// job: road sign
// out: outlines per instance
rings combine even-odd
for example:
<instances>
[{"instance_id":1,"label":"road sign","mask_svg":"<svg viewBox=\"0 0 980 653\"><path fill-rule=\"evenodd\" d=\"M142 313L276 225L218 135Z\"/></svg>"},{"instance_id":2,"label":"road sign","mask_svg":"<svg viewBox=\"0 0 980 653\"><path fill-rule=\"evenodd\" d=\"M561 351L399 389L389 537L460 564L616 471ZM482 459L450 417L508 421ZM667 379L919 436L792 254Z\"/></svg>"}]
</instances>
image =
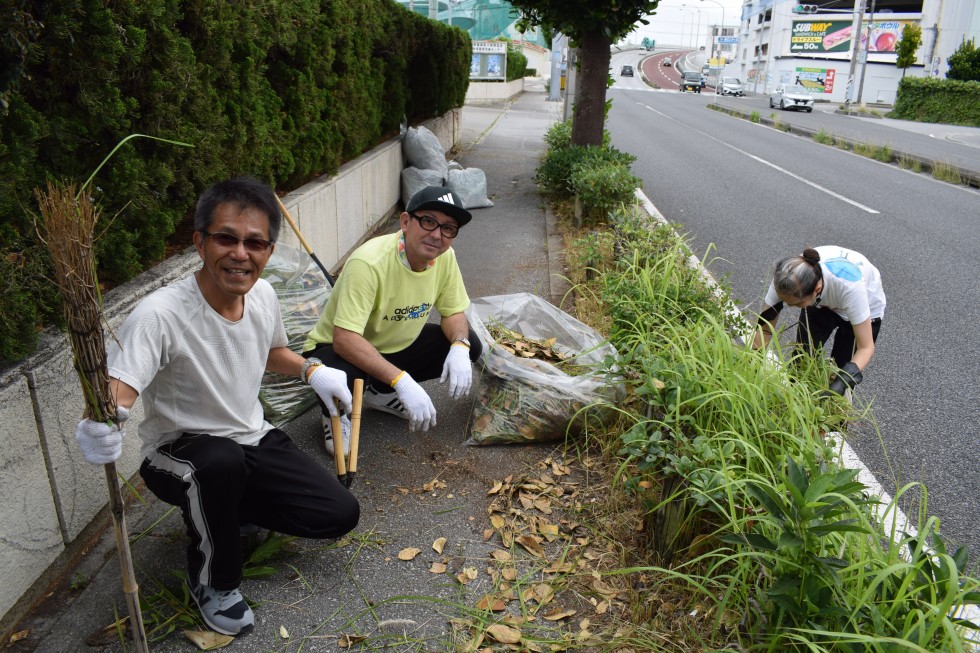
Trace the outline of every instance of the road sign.
<instances>
[{"instance_id":1,"label":"road sign","mask_svg":"<svg viewBox=\"0 0 980 653\"><path fill-rule=\"evenodd\" d=\"M716 39L718 44L733 44L738 43L738 37L734 36L720 36Z\"/></svg>"}]
</instances>

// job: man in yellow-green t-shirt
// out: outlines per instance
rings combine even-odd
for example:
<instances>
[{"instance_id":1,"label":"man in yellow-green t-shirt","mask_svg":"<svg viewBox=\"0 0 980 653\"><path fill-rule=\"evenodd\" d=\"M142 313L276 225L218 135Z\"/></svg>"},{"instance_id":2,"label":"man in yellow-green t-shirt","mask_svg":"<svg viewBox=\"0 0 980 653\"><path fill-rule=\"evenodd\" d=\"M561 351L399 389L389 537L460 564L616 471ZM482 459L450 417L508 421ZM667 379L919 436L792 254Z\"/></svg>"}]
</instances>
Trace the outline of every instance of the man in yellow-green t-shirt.
<instances>
[{"instance_id":1,"label":"man in yellow-green t-shirt","mask_svg":"<svg viewBox=\"0 0 980 653\"><path fill-rule=\"evenodd\" d=\"M461 228L472 219L459 197L447 187L429 186L417 192L400 215L400 231L369 240L352 253L336 283L323 314L305 342L303 355L346 372L350 386L357 377L365 380L364 406L396 415L409 420L410 430L426 430L436 424L436 411L431 399L418 382L436 378L449 383L449 391L455 400L467 394L472 382L472 362L478 359L483 348L463 313L470 303L451 244ZM326 449L333 455L333 442L329 416L325 413L323 421ZM439 324L426 324L432 308L442 317ZM348 444L349 422L343 422L345 449Z\"/></svg>"}]
</instances>

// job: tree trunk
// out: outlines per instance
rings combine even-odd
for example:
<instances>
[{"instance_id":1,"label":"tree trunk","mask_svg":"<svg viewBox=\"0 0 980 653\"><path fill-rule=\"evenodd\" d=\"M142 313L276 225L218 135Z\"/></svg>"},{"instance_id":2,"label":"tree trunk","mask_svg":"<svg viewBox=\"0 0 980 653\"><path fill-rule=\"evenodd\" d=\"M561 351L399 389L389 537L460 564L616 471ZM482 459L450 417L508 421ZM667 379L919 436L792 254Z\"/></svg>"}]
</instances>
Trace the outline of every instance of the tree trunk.
<instances>
[{"instance_id":1,"label":"tree trunk","mask_svg":"<svg viewBox=\"0 0 980 653\"><path fill-rule=\"evenodd\" d=\"M579 44L581 55L581 65L578 82L572 127L572 143L578 145L588 145L597 146L601 145L605 118L605 102L611 52L611 39L600 32L585 33Z\"/></svg>"}]
</instances>

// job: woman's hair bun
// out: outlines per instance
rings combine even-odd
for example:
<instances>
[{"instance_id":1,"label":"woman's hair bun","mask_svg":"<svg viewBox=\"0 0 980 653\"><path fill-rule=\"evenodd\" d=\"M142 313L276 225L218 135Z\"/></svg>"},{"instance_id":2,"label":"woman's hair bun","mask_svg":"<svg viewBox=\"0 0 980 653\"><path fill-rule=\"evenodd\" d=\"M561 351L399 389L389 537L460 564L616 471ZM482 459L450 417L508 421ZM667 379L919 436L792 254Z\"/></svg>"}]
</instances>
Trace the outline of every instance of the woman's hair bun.
<instances>
[{"instance_id":1,"label":"woman's hair bun","mask_svg":"<svg viewBox=\"0 0 980 653\"><path fill-rule=\"evenodd\" d=\"M802 257L804 261L812 265L816 265L820 260L820 256L816 249L810 248L806 248L803 250Z\"/></svg>"}]
</instances>

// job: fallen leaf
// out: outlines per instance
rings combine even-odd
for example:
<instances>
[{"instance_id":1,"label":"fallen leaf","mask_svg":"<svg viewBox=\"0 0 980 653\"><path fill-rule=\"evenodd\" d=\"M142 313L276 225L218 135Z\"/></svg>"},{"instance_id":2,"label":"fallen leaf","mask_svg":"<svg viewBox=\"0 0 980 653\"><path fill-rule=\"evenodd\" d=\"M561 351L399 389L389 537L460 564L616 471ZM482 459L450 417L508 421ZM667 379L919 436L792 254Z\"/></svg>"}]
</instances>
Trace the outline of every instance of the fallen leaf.
<instances>
[{"instance_id":1,"label":"fallen leaf","mask_svg":"<svg viewBox=\"0 0 980 653\"><path fill-rule=\"evenodd\" d=\"M505 523L506 523L504 517L500 515L495 514L490 517L491 524L495 529L499 530L504 527Z\"/></svg>"},{"instance_id":2,"label":"fallen leaf","mask_svg":"<svg viewBox=\"0 0 980 653\"><path fill-rule=\"evenodd\" d=\"M428 571L435 574L440 574L445 573L447 569L447 565L443 563L439 562L433 562L431 566Z\"/></svg>"},{"instance_id":3,"label":"fallen leaf","mask_svg":"<svg viewBox=\"0 0 980 653\"><path fill-rule=\"evenodd\" d=\"M411 491L410 490L409 488L396 486L396 490L402 494L407 494Z\"/></svg>"},{"instance_id":4,"label":"fallen leaf","mask_svg":"<svg viewBox=\"0 0 980 653\"><path fill-rule=\"evenodd\" d=\"M533 500L533 504L534 508L545 514L552 514L551 501L543 498Z\"/></svg>"},{"instance_id":5,"label":"fallen leaf","mask_svg":"<svg viewBox=\"0 0 980 653\"><path fill-rule=\"evenodd\" d=\"M441 489L447 487L446 483L438 479L433 479L433 480L423 485L423 490L427 492L431 492L435 489Z\"/></svg>"},{"instance_id":6,"label":"fallen leaf","mask_svg":"<svg viewBox=\"0 0 980 653\"><path fill-rule=\"evenodd\" d=\"M502 611L506 609L506 605L504 601L498 598L496 598L490 595L485 595L475 605L476 609L483 610L488 610L496 612Z\"/></svg>"},{"instance_id":7,"label":"fallen leaf","mask_svg":"<svg viewBox=\"0 0 980 653\"><path fill-rule=\"evenodd\" d=\"M487 493L487 495L492 495L497 493L501 491L503 487L502 481L497 481L491 489Z\"/></svg>"},{"instance_id":8,"label":"fallen leaf","mask_svg":"<svg viewBox=\"0 0 980 653\"><path fill-rule=\"evenodd\" d=\"M483 541L487 541L493 536L494 530L495 529L489 528L484 530L483 535Z\"/></svg>"},{"instance_id":9,"label":"fallen leaf","mask_svg":"<svg viewBox=\"0 0 980 653\"><path fill-rule=\"evenodd\" d=\"M503 624L495 624L487 628L486 632L491 638L498 642L505 644L516 644L520 642L522 634L520 629L507 626Z\"/></svg>"},{"instance_id":10,"label":"fallen leaf","mask_svg":"<svg viewBox=\"0 0 980 653\"><path fill-rule=\"evenodd\" d=\"M556 609L543 615L543 619L550 621L557 621L574 615L577 611L573 609Z\"/></svg>"},{"instance_id":11,"label":"fallen leaf","mask_svg":"<svg viewBox=\"0 0 980 653\"><path fill-rule=\"evenodd\" d=\"M538 557L545 557L545 553L539 542L534 536L524 535L514 540L527 550L531 554Z\"/></svg>"},{"instance_id":12,"label":"fallen leaf","mask_svg":"<svg viewBox=\"0 0 980 653\"><path fill-rule=\"evenodd\" d=\"M280 636L284 639L289 639L290 636L287 629L283 626L281 625L279 630Z\"/></svg>"},{"instance_id":13,"label":"fallen leaf","mask_svg":"<svg viewBox=\"0 0 980 653\"><path fill-rule=\"evenodd\" d=\"M185 637L200 649L206 651L213 650L227 646L234 641L234 637L210 631L201 631L183 630Z\"/></svg>"},{"instance_id":14,"label":"fallen leaf","mask_svg":"<svg viewBox=\"0 0 980 653\"><path fill-rule=\"evenodd\" d=\"M412 547L407 548L403 549L399 552L397 557L401 560L406 561L411 561L422 551L418 548Z\"/></svg>"},{"instance_id":15,"label":"fallen leaf","mask_svg":"<svg viewBox=\"0 0 980 653\"><path fill-rule=\"evenodd\" d=\"M9 637L8 644L9 645L26 638L29 636L29 629L24 629L14 633Z\"/></svg>"},{"instance_id":16,"label":"fallen leaf","mask_svg":"<svg viewBox=\"0 0 980 653\"><path fill-rule=\"evenodd\" d=\"M649 489L653 487L653 483L651 481L647 480L643 480L638 483L639 487L646 489Z\"/></svg>"},{"instance_id":17,"label":"fallen leaf","mask_svg":"<svg viewBox=\"0 0 980 653\"><path fill-rule=\"evenodd\" d=\"M491 553L492 557L498 561L503 562L510 561L512 558L511 552L500 549L494 549Z\"/></svg>"},{"instance_id":18,"label":"fallen leaf","mask_svg":"<svg viewBox=\"0 0 980 653\"><path fill-rule=\"evenodd\" d=\"M537 531L546 538L550 542L558 538L559 534L559 528L557 524L540 523Z\"/></svg>"},{"instance_id":19,"label":"fallen leaf","mask_svg":"<svg viewBox=\"0 0 980 653\"><path fill-rule=\"evenodd\" d=\"M471 580L475 580L479 574L478 570L474 567L465 567L463 570L464 575Z\"/></svg>"},{"instance_id":20,"label":"fallen leaf","mask_svg":"<svg viewBox=\"0 0 980 653\"><path fill-rule=\"evenodd\" d=\"M609 602L604 600L598 603L595 608L595 612L598 614L605 614L608 610L609 606Z\"/></svg>"},{"instance_id":21,"label":"fallen leaf","mask_svg":"<svg viewBox=\"0 0 980 653\"><path fill-rule=\"evenodd\" d=\"M349 649L355 645L367 639L368 636L343 634L338 641L338 647Z\"/></svg>"},{"instance_id":22,"label":"fallen leaf","mask_svg":"<svg viewBox=\"0 0 980 653\"><path fill-rule=\"evenodd\" d=\"M511 582L515 581L517 578L517 571L514 567L505 568L501 571L501 575L504 580Z\"/></svg>"},{"instance_id":23,"label":"fallen leaf","mask_svg":"<svg viewBox=\"0 0 980 653\"><path fill-rule=\"evenodd\" d=\"M437 553L442 554L446 543L448 539L444 537L440 537L433 542L432 547Z\"/></svg>"}]
</instances>

